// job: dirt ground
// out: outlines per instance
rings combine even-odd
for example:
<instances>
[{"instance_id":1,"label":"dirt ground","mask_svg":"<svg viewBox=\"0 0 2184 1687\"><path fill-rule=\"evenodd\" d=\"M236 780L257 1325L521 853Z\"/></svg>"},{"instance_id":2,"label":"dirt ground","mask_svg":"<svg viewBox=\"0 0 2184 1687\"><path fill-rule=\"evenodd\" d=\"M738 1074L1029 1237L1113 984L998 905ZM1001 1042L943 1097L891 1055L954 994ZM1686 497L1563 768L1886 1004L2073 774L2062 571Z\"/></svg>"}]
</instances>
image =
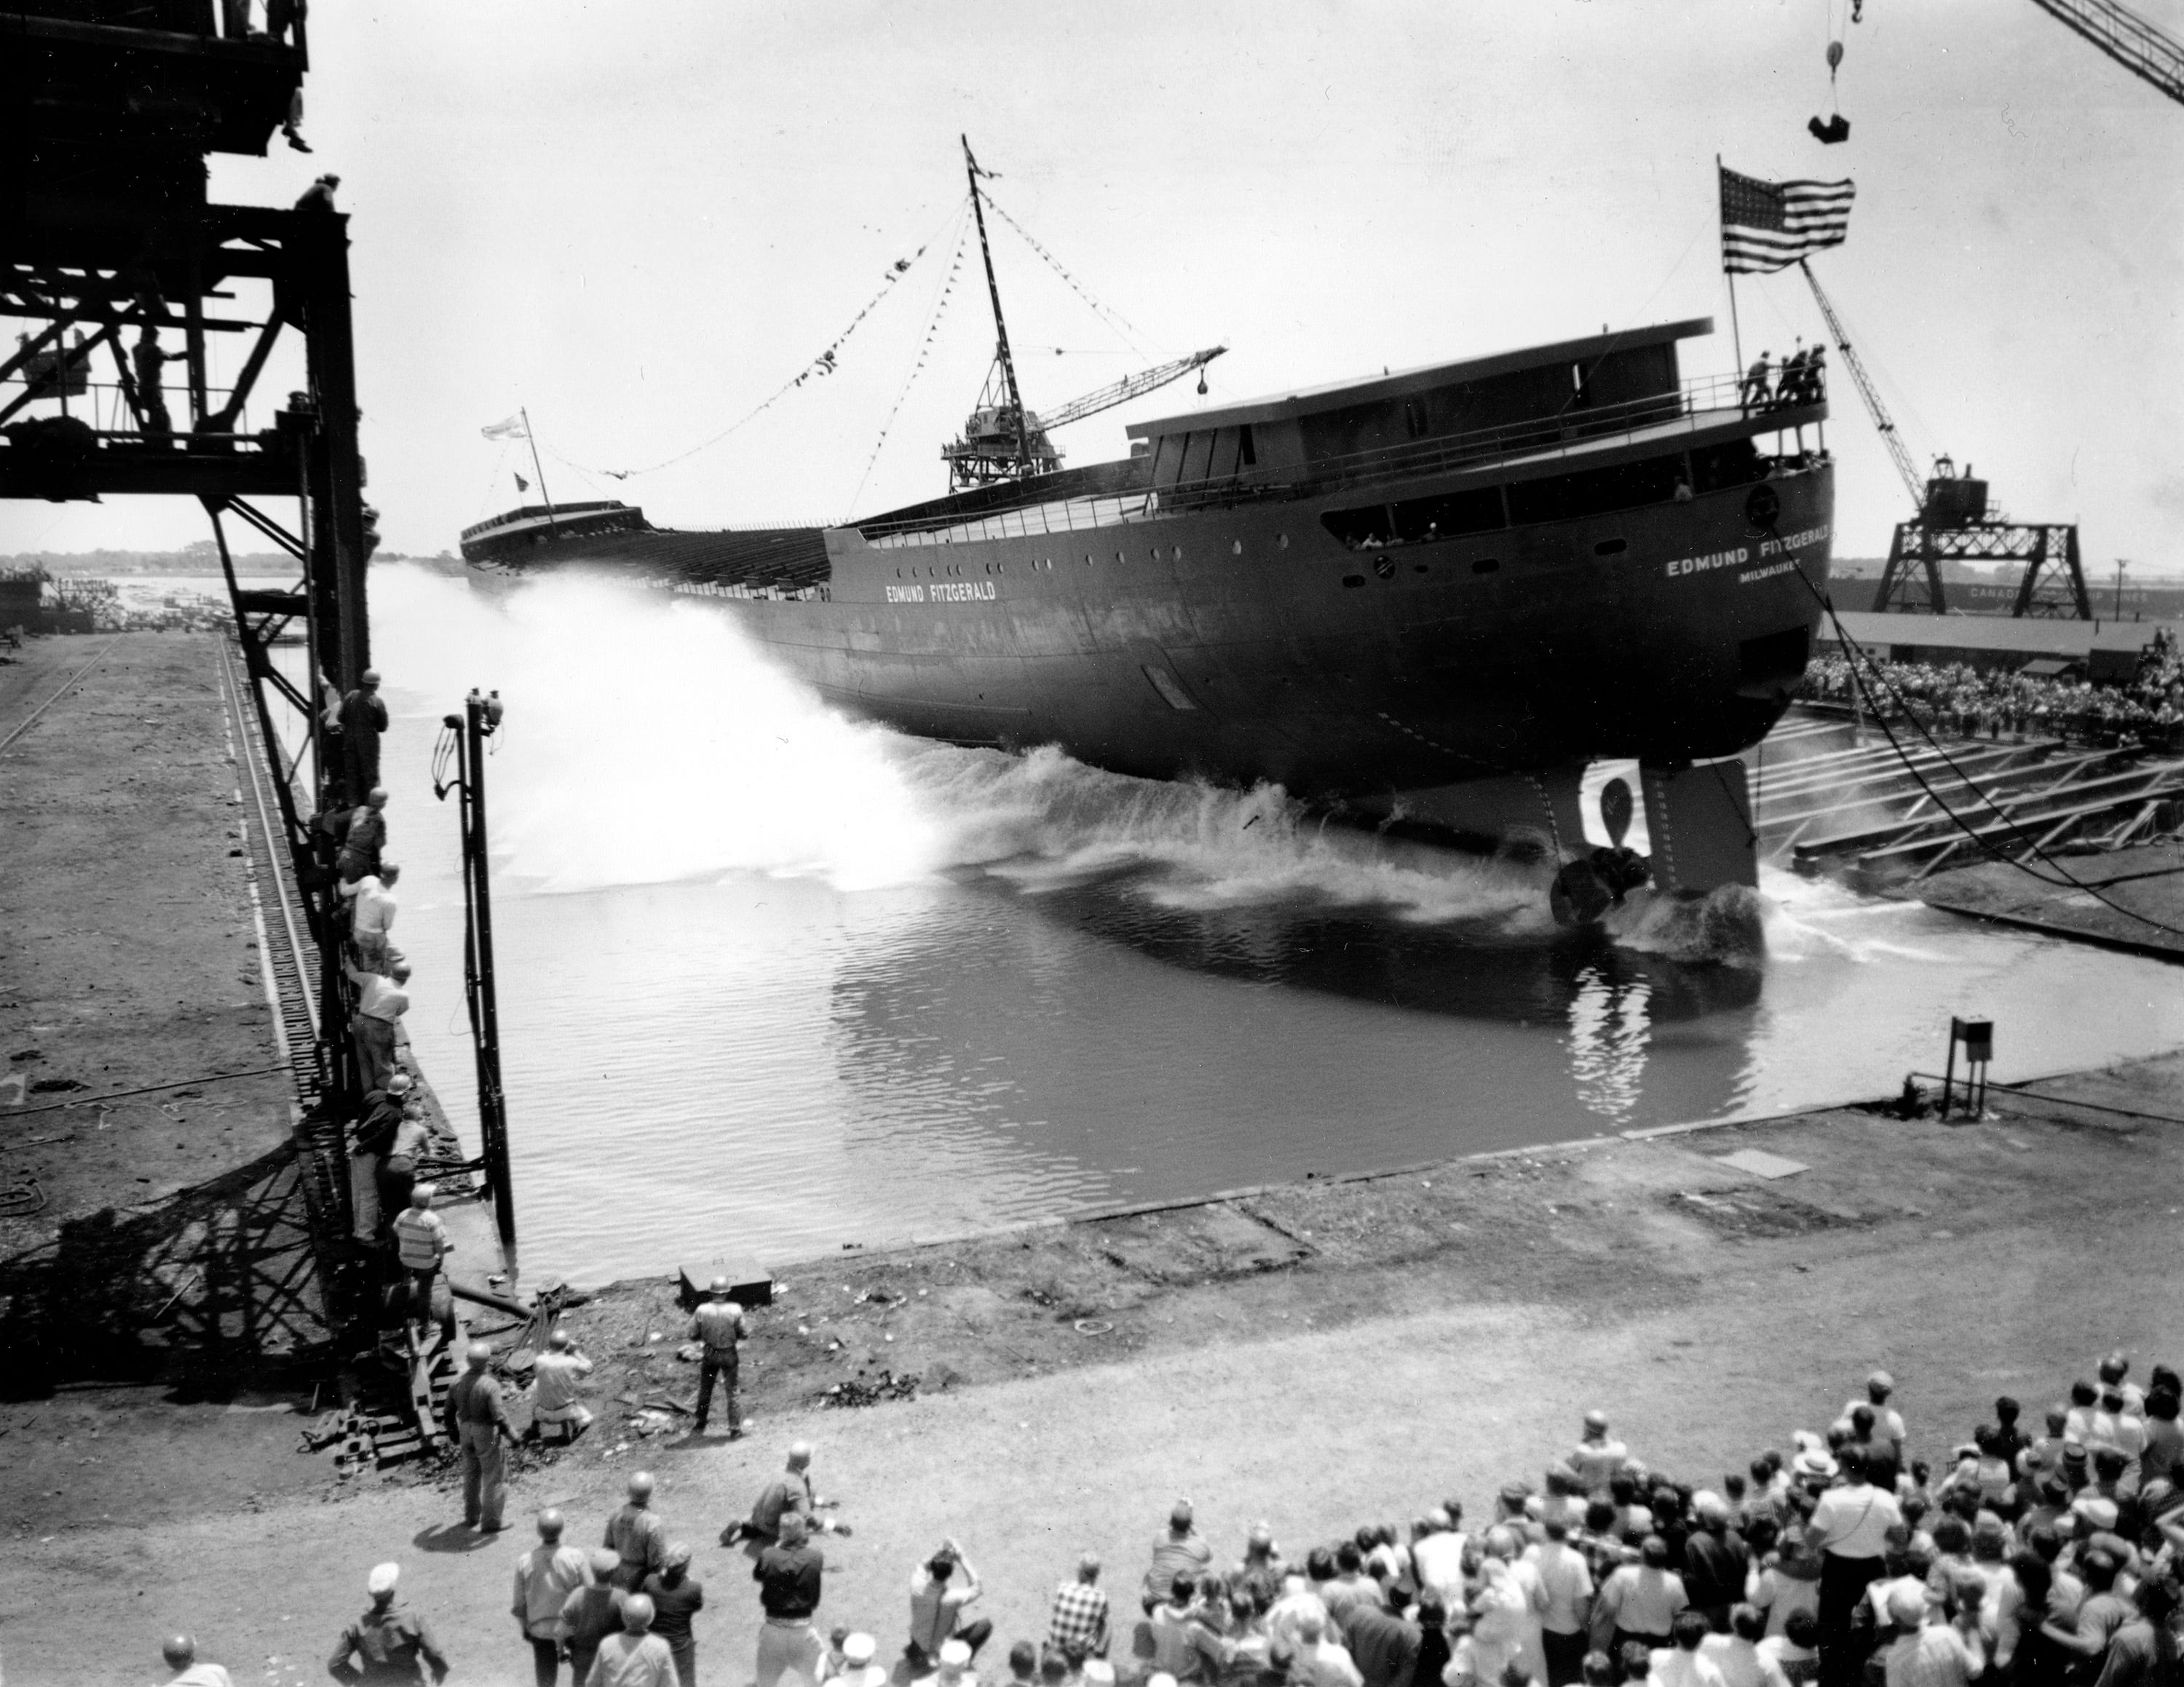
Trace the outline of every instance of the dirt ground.
<instances>
[{"instance_id":1,"label":"dirt ground","mask_svg":"<svg viewBox=\"0 0 2184 1687\"><path fill-rule=\"evenodd\" d=\"M1990 1122L1953 1125L1856 1111L1502 1156L1374 1180L1308 1185L1208 1207L1029 1230L985 1241L799 1267L759 1325L744 1367L752 1432L743 1440L634 1433L644 1400L690 1392L668 1283L625 1284L571 1314L569 1326L602 1366L592 1391L602 1420L575 1450L516 1476L510 1516L560 1505L580 1539L597 1534L632 1467L653 1468L671 1536L690 1540L713 1601L699 1629L714 1679L744 1680L757 1627L745 1559L714 1544L798 1435L817 1441L822 1490L840 1496L855 1538L829 1542L825 1620L866 1626L899 1645L910 1565L952 1533L984 1573L999 1641L1039 1633L1048 1595L1081 1549L1100 1551L1118 1590L1133 1585L1167 1503L1187 1493L1224 1553L1262 1516L1294 1546L1460 1495L1476 1511L1510 1475L1537 1473L1593 1405L1657 1465L1708 1480L1800 1428L1822 1428L1873 1364L1891 1367L1920 1450L1958 1439L2003 1390L2037 1410L2112 1345L2148 1363L2184 1352L2184 1317L2170 1282L2184 1139L2174 1124L2070 1105L2068 1096L2184 1118L2184 1057L2004 1096ZM471 1536L446 1483L376 1482L331 1506L335 1484L282 1493L279 1480L109 1519L75 1491L77 1442L31 1440L52 1495L17 1523L0 1581L0 1652L16 1682L135 1680L165 1628L193 1627L209 1655L273 1681L313 1679L372 1562L399 1559L409 1598L441 1628L463 1681L521 1681L528 1664L508 1626L506 1578L523 1535ZM921 1378L912 1398L830 1410L826 1389L884 1371ZM1725 1166L1719 1156L1753 1146L1809 1168L1772 1181ZM293 1439L298 1416L226 1412L217 1429L276 1423ZM47 1619L59 1586L71 1590L68 1632ZM176 1454L204 1442L203 1423L176 1428ZM323 1474L323 1457L265 1453Z\"/></svg>"}]
</instances>

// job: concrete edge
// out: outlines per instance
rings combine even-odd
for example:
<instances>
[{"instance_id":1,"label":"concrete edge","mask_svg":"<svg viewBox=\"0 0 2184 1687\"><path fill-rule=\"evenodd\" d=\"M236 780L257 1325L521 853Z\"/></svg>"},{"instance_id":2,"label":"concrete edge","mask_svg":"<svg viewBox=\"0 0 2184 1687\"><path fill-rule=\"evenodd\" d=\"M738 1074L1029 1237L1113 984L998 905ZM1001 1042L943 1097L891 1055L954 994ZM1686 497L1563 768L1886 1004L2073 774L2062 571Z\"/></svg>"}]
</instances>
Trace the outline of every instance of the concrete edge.
<instances>
[{"instance_id":1,"label":"concrete edge","mask_svg":"<svg viewBox=\"0 0 2184 1687\"><path fill-rule=\"evenodd\" d=\"M2184 940L2159 941L2128 938L2032 917L1992 911L1943 900L1919 898L1924 905L1958 916L2000 924L2064 940L2080 943L2175 965L2184 965Z\"/></svg>"}]
</instances>

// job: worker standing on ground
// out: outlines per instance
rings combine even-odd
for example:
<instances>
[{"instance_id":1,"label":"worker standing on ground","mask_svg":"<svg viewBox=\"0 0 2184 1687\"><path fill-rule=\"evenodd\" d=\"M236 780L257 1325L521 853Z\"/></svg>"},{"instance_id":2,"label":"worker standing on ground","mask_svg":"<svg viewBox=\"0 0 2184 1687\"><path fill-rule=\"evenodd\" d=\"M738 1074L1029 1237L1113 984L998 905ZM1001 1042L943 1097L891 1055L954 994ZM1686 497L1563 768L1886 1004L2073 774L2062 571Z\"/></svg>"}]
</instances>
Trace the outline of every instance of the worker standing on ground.
<instances>
[{"instance_id":1,"label":"worker standing on ground","mask_svg":"<svg viewBox=\"0 0 2184 1687\"><path fill-rule=\"evenodd\" d=\"M570 1596L589 1582L587 1555L580 1549L563 1544L565 1521L560 1511L549 1508L539 1512L535 1521L540 1543L519 1557L515 1569L512 1612L533 1655L536 1687L555 1687L562 1645L560 1616Z\"/></svg>"},{"instance_id":2,"label":"worker standing on ground","mask_svg":"<svg viewBox=\"0 0 2184 1687\"><path fill-rule=\"evenodd\" d=\"M393 962L386 976L361 969L344 958L343 971L359 988L358 1005L349 1022L364 1090L382 1089L397 1067L397 1025L411 1004L404 987L411 973L406 962Z\"/></svg>"},{"instance_id":3,"label":"worker standing on ground","mask_svg":"<svg viewBox=\"0 0 2184 1687\"><path fill-rule=\"evenodd\" d=\"M611 1582L619 1559L611 1550L595 1549L589 1556L589 1583L571 1593L563 1606L561 1627L575 1687L584 1687L602 1640L621 1628L627 1594Z\"/></svg>"},{"instance_id":4,"label":"worker standing on ground","mask_svg":"<svg viewBox=\"0 0 2184 1687\"><path fill-rule=\"evenodd\" d=\"M360 676L359 685L344 694L341 705L342 747L348 789L352 792L368 792L379 785L381 735L387 729L390 716L379 693L381 676L376 670L365 669Z\"/></svg>"},{"instance_id":5,"label":"worker standing on ground","mask_svg":"<svg viewBox=\"0 0 2184 1687\"><path fill-rule=\"evenodd\" d=\"M665 1530L659 1517L649 1508L655 1480L650 1473L640 1471L631 1475L627 1485L627 1501L610 1518L604 1531L604 1545L618 1555L618 1565L612 1577L616 1585L628 1592L641 1588L646 1578L663 1566L666 1551Z\"/></svg>"},{"instance_id":6,"label":"worker standing on ground","mask_svg":"<svg viewBox=\"0 0 2184 1687\"><path fill-rule=\"evenodd\" d=\"M399 1564L386 1562L374 1567L367 1582L372 1606L343 1630L327 1662L328 1673L338 1681L382 1687L418 1683L421 1662L430 1668L435 1684L444 1682L452 1667L421 1618L396 1602L396 1589L399 1576Z\"/></svg>"},{"instance_id":7,"label":"worker standing on ground","mask_svg":"<svg viewBox=\"0 0 2184 1687\"><path fill-rule=\"evenodd\" d=\"M805 1687L816 1687L827 1651L811 1621L822 1596L824 1556L819 1549L807 1541L803 1514L789 1511L781 1516L778 1538L759 1554L752 1576L760 1587L764 1620L758 1640L755 1687L776 1687L784 1675L794 1673Z\"/></svg>"},{"instance_id":8,"label":"worker standing on ground","mask_svg":"<svg viewBox=\"0 0 2184 1687\"><path fill-rule=\"evenodd\" d=\"M451 1246L443 1222L431 1208L437 1188L428 1183L413 1186L410 1206L395 1218L393 1230L399 1264L410 1278L414 1317L420 1321L429 1316L432 1288L443 1259Z\"/></svg>"},{"instance_id":9,"label":"worker standing on ground","mask_svg":"<svg viewBox=\"0 0 2184 1687\"><path fill-rule=\"evenodd\" d=\"M647 1578L642 1590L654 1606L653 1632L666 1643L673 1659L679 1687L698 1687L694 1619L704 1605L704 1585L688 1573L693 1553L688 1544L670 1543L661 1570Z\"/></svg>"},{"instance_id":10,"label":"worker standing on ground","mask_svg":"<svg viewBox=\"0 0 2184 1687\"><path fill-rule=\"evenodd\" d=\"M396 957L391 947L391 929L398 905L393 889L401 871L398 864L382 861L377 872L336 886L338 895L354 900L351 913L351 939L359 965L366 971L384 975Z\"/></svg>"},{"instance_id":11,"label":"worker standing on ground","mask_svg":"<svg viewBox=\"0 0 2184 1687\"><path fill-rule=\"evenodd\" d=\"M577 1348L567 1331L557 1328L551 1333L547 1351L539 1355L534 1363L532 1434L540 1434L547 1427L559 1427L564 1433L557 1439L571 1442L593 1422L593 1415L578 1397L579 1384L593 1371L593 1363Z\"/></svg>"},{"instance_id":12,"label":"worker standing on ground","mask_svg":"<svg viewBox=\"0 0 2184 1687\"><path fill-rule=\"evenodd\" d=\"M446 1424L450 1439L459 1443L465 1525L482 1534L494 1534L504 1528L505 1466L503 1449L515 1443L499 1384L488 1370L493 1351L483 1342L472 1342L465 1352L465 1372L450 1388L446 1404Z\"/></svg>"},{"instance_id":13,"label":"worker standing on ground","mask_svg":"<svg viewBox=\"0 0 2184 1687\"><path fill-rule=\"evenodd\" d=\"M343 883L377 872L387 836L385 812L389 795L383 788L369 788L364 801L349 813L336 860L337 872Z\"/></svg>"},{"instance_id":14,"label":"worker standing on ground","mask_svg":"<svg viewBox=\"0 0 2184 1687\"><path fill-rule=\"evenodd\" d=\"M175 1672L162 1687L233 1687L231 1674L222 1665L197 1661L195 1640L187 1634L176 1634L164 1643L161 1654L168 1668Z\"/></svg>"},{"instance_id":15,"label":"worker standing on ground","mask_svg":"<svg viewBox=\"0 0 2184 1687\"><path fill-rule=\"evenodd\" d=\"M731 1286L726 1276L716 1276L710 1285L710 1298L695 1309L688 1338L702 1345L700 1378L692 1430L694 1436L705 1432L716 1380L724 1387L724 1412L732 1439L741 1434L738 1400L738 1345L745 1333L743 1309L731 1299Z\"/></svg>"}]
</instances>

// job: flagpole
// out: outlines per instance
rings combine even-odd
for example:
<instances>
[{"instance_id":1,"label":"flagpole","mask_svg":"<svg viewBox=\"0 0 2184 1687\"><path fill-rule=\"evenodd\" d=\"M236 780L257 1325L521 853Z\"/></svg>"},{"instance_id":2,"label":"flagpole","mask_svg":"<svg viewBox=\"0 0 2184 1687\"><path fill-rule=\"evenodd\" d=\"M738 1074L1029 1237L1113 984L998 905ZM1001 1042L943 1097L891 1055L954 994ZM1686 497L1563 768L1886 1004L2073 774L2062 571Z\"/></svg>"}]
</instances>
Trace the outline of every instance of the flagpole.
<instances>
[{"instance_id":1,"label":"flagpole","mask_svg":"<svg viewBox=\"0 0 2184 1687\"><path fill-rule=\"evenodd\" d=\"M558 526L533 432L527 420L527 408L520 407L519 414L523 420L525 437L530 445L534 462L534 466L549 524L549 530L558 532Z\"/></svg>"}]
</instances>

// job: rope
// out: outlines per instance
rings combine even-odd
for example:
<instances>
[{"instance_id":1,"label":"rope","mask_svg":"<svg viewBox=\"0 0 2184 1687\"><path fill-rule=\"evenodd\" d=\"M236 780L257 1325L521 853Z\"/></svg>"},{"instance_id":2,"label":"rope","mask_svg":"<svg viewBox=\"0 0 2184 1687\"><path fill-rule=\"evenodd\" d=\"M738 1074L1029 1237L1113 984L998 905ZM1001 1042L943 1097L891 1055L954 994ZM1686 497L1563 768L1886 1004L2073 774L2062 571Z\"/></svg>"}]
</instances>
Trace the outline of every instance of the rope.
<instances>
[{"instance_id":1,"label":"rope","mask_svg":"<svg viewBox=\"0 0 2184 1687\"><path fill-rule=\"evenodd\" d=\"M10 1120L53 1111L67 1110L114 1100L201 1084L288 1072L290 1067L283 1064L237 1072L217 1073L135 1088L19 1109L12 1109L0 1114L0 1118Z\"/></svg>"}]
</instances>

